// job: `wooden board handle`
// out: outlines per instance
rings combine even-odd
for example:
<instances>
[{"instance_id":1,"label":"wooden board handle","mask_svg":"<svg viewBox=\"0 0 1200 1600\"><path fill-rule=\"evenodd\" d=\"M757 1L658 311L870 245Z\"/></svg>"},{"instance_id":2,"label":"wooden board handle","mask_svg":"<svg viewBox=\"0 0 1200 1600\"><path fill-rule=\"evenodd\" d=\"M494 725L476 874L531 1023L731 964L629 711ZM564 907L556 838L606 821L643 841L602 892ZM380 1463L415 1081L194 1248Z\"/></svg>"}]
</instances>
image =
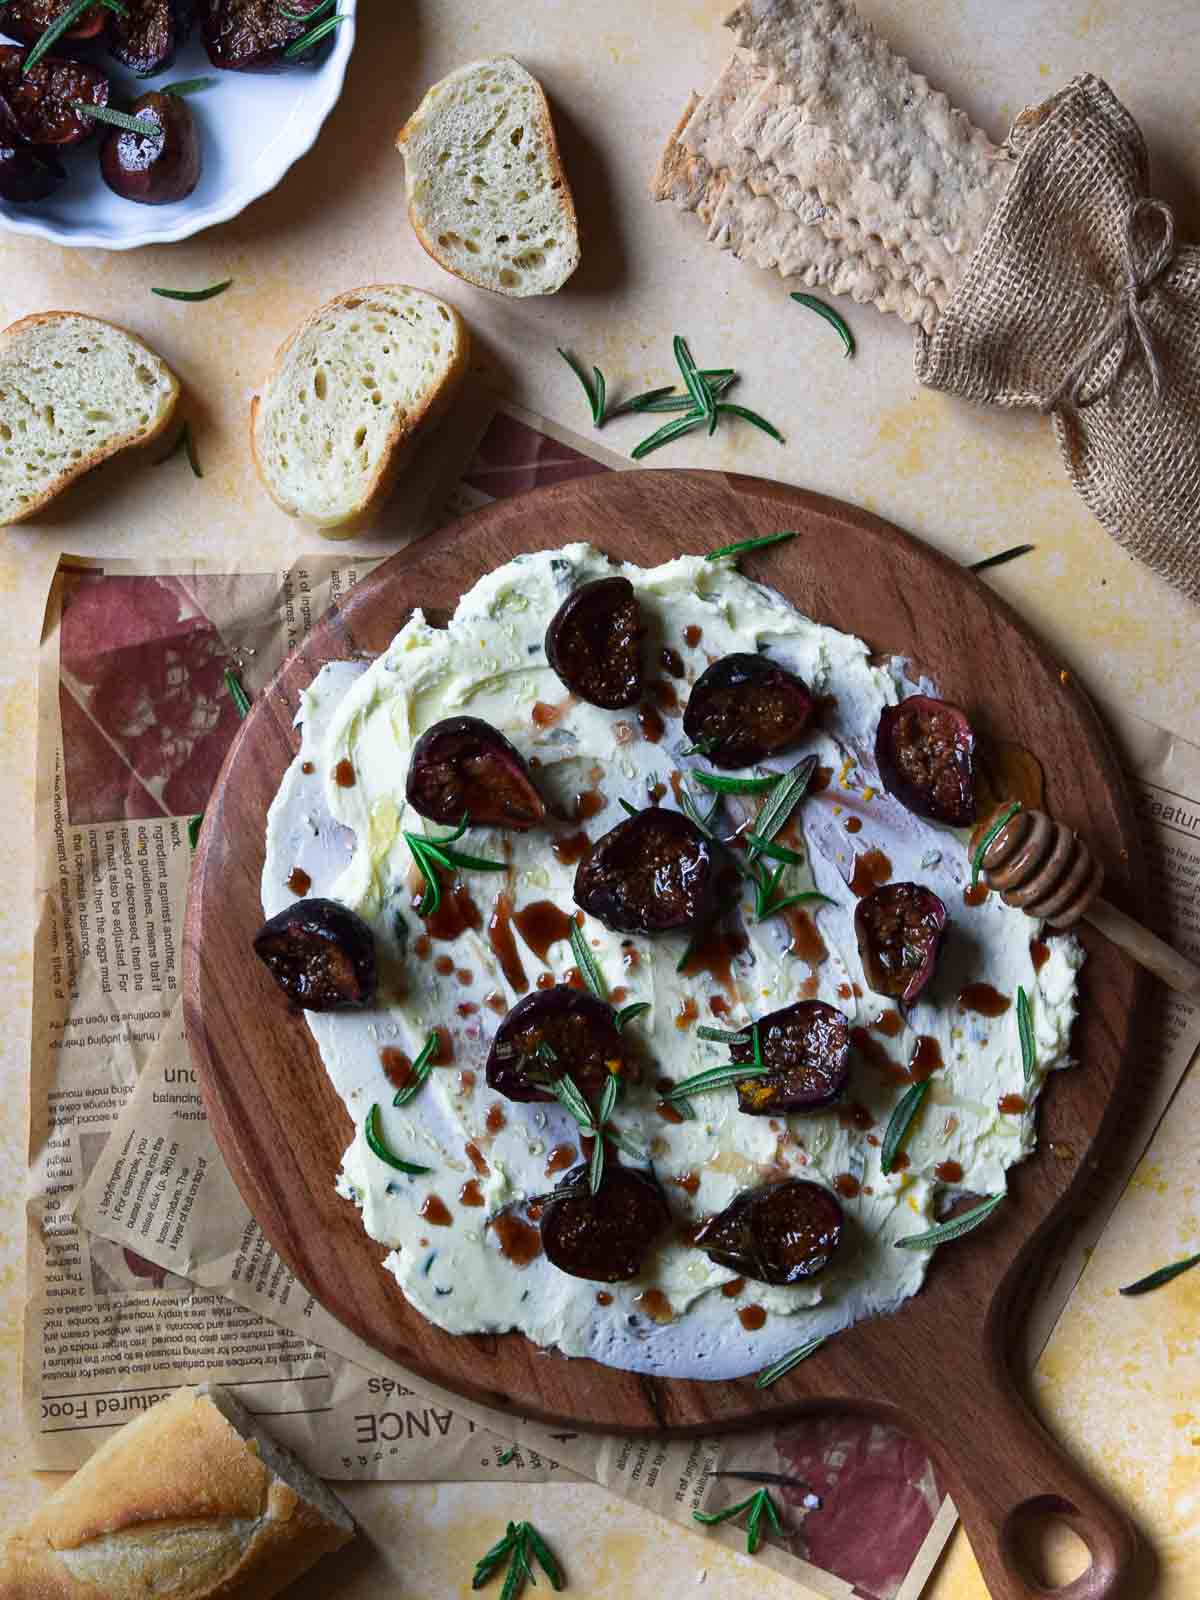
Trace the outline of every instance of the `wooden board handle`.
<instances>
[{"instance_id":1,"label":"wooden board handle","mask_svg":"<svg viewBox=\"0 0 1200 1600\"><path fill-rule=\"evenodd\" d=\"M1119 1600L1133 1561L1138 1540L1129 1519L1090 1483L1029 1409L998 1355L994 1354L986 1372L980 1374L976 1416L979 1424L968 1433L956 1416L953 1447L939 1429L939 1419L922 1419L920 1427L946 1475L972 1549L994 1600ZM1065 1586L1050 1588L1038 1583L1023 1568L1020 1556L1022 1521L1048 1515L1063 1519L1086 1544L1092 1558L1087 1570ZM985 1346L994 1353L1002 1347L990 1338Z\"/></svg>"}]
</instances>

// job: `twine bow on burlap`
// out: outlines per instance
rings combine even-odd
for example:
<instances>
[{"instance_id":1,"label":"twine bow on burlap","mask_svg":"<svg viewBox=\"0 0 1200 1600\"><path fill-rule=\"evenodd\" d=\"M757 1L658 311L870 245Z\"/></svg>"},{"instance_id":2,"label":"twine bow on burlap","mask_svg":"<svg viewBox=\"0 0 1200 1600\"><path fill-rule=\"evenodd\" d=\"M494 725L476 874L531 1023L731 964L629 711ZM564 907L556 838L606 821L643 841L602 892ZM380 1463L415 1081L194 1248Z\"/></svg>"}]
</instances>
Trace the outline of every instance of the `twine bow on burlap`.
<instances>
[{"instance_id":1,"label":"twine bow on burlap","mask_svg":"<svg viewBox=\"0 0 1200 1600\"><path fill-rule=\"evenodd\" d=\"M1115 308L1107 322L1075 360L1056 389L1038 408L1046 414L1067 403L1081 410L1110 394L1122 376L1135 334L1150 378L1155 404L1162 399L1162 366L1141 305L1175 258L1175 223L1172 211L1164 201L1142 197L1130 208L1124 228L1123 245L1126 283ZM1139 263L1139 220L1154 214L1162 220L1162 236L1147 259ZM1114 344L1119 351L1116 365L1089 394L1085 388Z\"/></svg>"},{"instance_id":2,"label":"twine bow on burlap","mask_svg":"<svg viewBox=\"0 0 1200 1600\"><path fill-rule=\"evenodd\" d=\"M1178 241L1170 208L1148 195L1149 162L1136 121L1101 80L1086 74L1017 119L1008 139L1013 173L931 336L917 335L914 370L921 383L974 402L1050 412L1068 476L1091 511L1115 541L1200 603L1200 248Z\"/></svg>"}]
</instances>

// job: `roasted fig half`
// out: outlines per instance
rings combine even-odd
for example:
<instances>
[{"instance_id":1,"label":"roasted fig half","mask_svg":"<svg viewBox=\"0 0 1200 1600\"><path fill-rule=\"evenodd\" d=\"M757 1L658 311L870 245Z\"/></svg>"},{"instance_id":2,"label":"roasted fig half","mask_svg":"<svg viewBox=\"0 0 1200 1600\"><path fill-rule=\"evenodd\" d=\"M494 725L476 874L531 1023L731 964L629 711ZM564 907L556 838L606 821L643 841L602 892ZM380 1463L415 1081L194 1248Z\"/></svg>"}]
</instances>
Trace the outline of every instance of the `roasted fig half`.
<instances>
[{"instance_id":1,"label":"roasted fig half","mask_svg":"<svg viewBox=\"0 0 1200 1600\"><path fill-rule=\"evenodd\" d=\"M771 1013L757 1022L759 1045L768 1074L737 1083L739 1110L754 1115L815 1112L827 1108L840 1098L848 1081L850 1036L847 1018L837 1009L819 1000L805 1000ZM738 1064L750 1064L755 1059L753 1042L731 1046L732 1060Z\"/></svg>"},{"instance_id":2,"label":"roasted fig half","mask_svg":"<svg viewBox=\"0 0 1200 1600\"><path fill-rule=\"evenodd\" d=\"M501 733L482 719L465 716L441 720L420 736L413 747L406 784L407 800L421 815L436 822L457 825L465 813L473 824L524 831L543 821L546 809L521 755Z\"/></svg>"},{"instance_id":3,"label":"roasted fig half","mask_svg":"<svg viewBox=\"0 0 1200 1600\"><path fill-rule=\"evenodd\" d=\"M623 709L638 703L644 686L641 658L642 624L640 606L630 581L622 577L595 579L576 588L559 607L546 630L545 647L548 662L567 688L581 699L605 709Z\"/></svg>"},{"instance_id":4,"label":"roasted fig half","mask_svg":"<svg viewBox=\"0 0 1200 1600\"><path fill-rule=\"evenodd\" d=\"M278 0L206 0L203 28L205 46L213 66L223 70L266 71L284 65L284 52L310 29L305 14L318 8L322 0L298 0L291 6L281 5Z\"/></svg>"},{"instance_id":5,"label":"roasted fig half","mask_svg":"<svg viewBox=\"0 0 1200 1600\"><path fill-rule=\"evenodd\" d=\"M825 1268L840 1244L845 1213L835 1194L824 1186L804 1179L787 1179L741 1193L722 1211L709 1219L693 1238L714 1263L749 1278L772 1285L787 1286L815 1276Z\"/></svg>"},{"instance_id":6,"label":"roasted fig half","mask_svg":"<svg viewBox=\"0 0 1200 1600\"><path fill-rule=\"evenodd\" d=\"M24 144L9 144L0 120L0 200L15 204L33 203L45 199L66 180L66 172L51 150L40 150Z\"/></svg>"},{"instance_id":7,"label":"roasted fig half","mask_svg":"<svg viewBox=\"0 0 1200 1600\"><path fill-rule=\"evenodd\" d=\"M717 905L718 863L714 846L683 813L653 806L637 813L599 838L577 868L574 886L575 904L613 930L631 933L652 933L696 927L710 919Z\"/></svg>"},{"instance_id":8,"label":"roasted fig half","mask_svg":"<svg viewBox=\"0 0 1200 1600\"><path fill-rule=\"evenodd\" d=\"M285 993L298 1005L306 1010L323 1011L366 1006L373 1000L376 987L375 945L372 930L356 913L335 901L316 897L297 901L266 922L254 939L254 949Z\"/></svg>"},{"instance_id":9,"label":"roasted fig half","mask_svg":"<svg viewBox=\"0 0 1200 1600\"><path fill-rule=\"evenodd\" d=\"M664 1194L651 1173L608 1160L595 1196L588 1191L588 1167L583 1163L568 1171L552 1194L544 1199L540 1227L543 1251L554 1266L572 1276L598 1282L622 1282L636 1277L651 1246L671 1220Z\"/></svg>"},{"instance_id":10,"label":"roasted fig half","mask_svg":"<svg viewBox=\"0 0 1200 1600\"><path fill-rule=\"evenodd\" d=\"M859 900L855 913L855 929L859 952L867 982L873 992L907 1003L914 1001L932 978L946 929L947 913L944 903L933 891L914 882L888 883Z\"/></svg>"},{"instance_id":11,"label":"roasted fig half","mask_svg":"<svg viewBox=\"0 0 1200 1600\"><path fill-rule=\"evenodd\" d=\"M100 69L84 63L51 56L43 57L26 76L22 72L27 52L16 47L0 46L0 109L19 140L36 146L61 147L78 143L89 136L97 125L94 120L71 108L74 101L103 107L108 104L109 88L107 77Z\"/></svg>"},{"instance_id":12,"label":"roasted fig half","mask_svg":"<svg viewBox=\"0 0 1200 1600\"><path fill-rule=\"evenodd\" d=\"M564 984L526 996L507 1013L496 1032L485 1069L488 1086L518 1102L552 1101L555 1097L546 1084L552 1079L567 1074L590 1103L595 1104L610 1073L629 1078L635 1075L635 1065L628 1054L611 1007L590 994Z\"/></svg>"},{"instance_id":13,"label":"roasted fig half","mask_svg":"<svg viewBox=\"0 0 1200 1600\"><path fill-rule=\"evenodd\" d=\"M876 761L885 789L915 814L958 828L972 824L976 816L974 784L974 733L963 710L948 702L918 694L882 711L875 746Z\"/></svg>"},{"instance_id":14,"label":"roasted fig half","mask_svg":"<svg viewBox=\"0 0 1200 1600\"><path fill-rule=\"evenodd\" d=\"M715 766L738 769L791 748L799 742L812 717L815 702L807 686L799 677L761 655L737 652L718 659L700 677L692 688L683 717L684 732Z\"/></svg>"},{"instance_id":15,"label":"roasted fig half","mask_svg":"<svg viewBox=\"0 0 1200 1600\"><path fill-rule=\"evenodd\" d=\"M109 130L101 151L101 172L110 189L121 197L144 205L162 205L181 201L191 194L200 178L201 162L199 138L190 109L182 97L153 91L138 98L130 109L133 116L149 125L145 135L122 129Z\"/></svg>"},{"instance_id":16,"label":"roasted fig half","mask_svg":"<svg viewBox=\"0 0 1200 1600\"><path fill-rule=\"evenodd\" d=\"M48 28L58 20L67 9L68 0L10 0L0 11L0 32L29 45L36 43ZM60 36L61 42L72 42L96 38L104 29L108 11L102 5L96 5L83 13L70 29Z\"/></svg>"},{"instance_id":17,"label":"roasted fig half","mask_svg":"<svg viewBox=\"0 0 1200 1600\"><path fill-rule=\"evenodd\" d=\"M123 11L109 16L105 44L114 57L139 77L149 77L165 70L171 65L183 32L175 0L123 0Z\"/></svg>"}]
</instances>

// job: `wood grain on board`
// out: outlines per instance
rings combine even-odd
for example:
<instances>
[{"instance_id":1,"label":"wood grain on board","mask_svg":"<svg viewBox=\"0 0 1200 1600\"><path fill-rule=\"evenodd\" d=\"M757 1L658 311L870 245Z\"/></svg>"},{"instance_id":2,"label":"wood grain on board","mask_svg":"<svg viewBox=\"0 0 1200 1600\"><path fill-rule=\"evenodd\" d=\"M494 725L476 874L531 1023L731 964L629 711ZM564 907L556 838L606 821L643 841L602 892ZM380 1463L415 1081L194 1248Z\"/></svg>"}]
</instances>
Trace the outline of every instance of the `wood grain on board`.
<instances>
[{"instance_id":1,"label":"wood grain on board","mask_svg":"<svg viewBox=\"0 0 1200 1600\"><path fill-rule=\"evenodd\" d=\"M1058 1595L1083 1600L1113 1593L1130 1555L1130 1532L1029 1415L1008 1374L1009 1304L1054 1222L1080 1205L1089 1167L1120 1119L1140 976L1130 961L1089 928L1073 1070L1053 1074L1040 1104L1038 1154L1010 1173L1008 1202L988 1225L935 1257L925 1288L894 1315L855 1326L767 1390L748 1380L709 1383L651 1378L548 1355L518 1335L455 1337L433 1327L407 1304L352 1207L332 1187L352 1128L300 1015L290 1014L249 944L262 918L259 895L266 810L297 744L292 724L300 693L326 660L381 652L415 606L448 614L475 579L521 552L583 540L642 565L791 527L799 537L743 560L747 575L777 587L805 614L866 639L875 651L900 653L934 676L945 696L965 706L981 735L1020 743L1039 756L1048 774L1048 808L1086 837L1107 866L1107 895L1137 915L1143 866L1132 810L1112 751L1087 700L1009 608L967 571L870 514L790 487L713 472L626 472L580 479L490 506L384 562L321 621L258 701L236 739L208 807L194 868L184 946L187 1027L213 1129L240 1190L273 1246L328 1311L385 1355L451 1391L532 1417L611 1431L701 1432L773 1423L800 1409L846 1404L887 1417L922 1439L944 1472L994 1594L1011 1598L1040 1592L1017 1574L1016 1525L1032 1506L1052 1506L1073 1521L1094 1551L1090 1571Z\"/></svg>"}]
</instances>

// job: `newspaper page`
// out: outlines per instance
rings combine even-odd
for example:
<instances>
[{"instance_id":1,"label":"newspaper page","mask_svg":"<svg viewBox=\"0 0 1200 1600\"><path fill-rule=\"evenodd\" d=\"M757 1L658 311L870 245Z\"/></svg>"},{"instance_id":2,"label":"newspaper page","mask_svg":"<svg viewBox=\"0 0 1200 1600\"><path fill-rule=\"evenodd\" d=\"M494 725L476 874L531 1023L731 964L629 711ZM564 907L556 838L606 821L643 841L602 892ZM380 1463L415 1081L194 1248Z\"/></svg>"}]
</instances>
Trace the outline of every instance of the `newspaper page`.
<instances>
[{"instance_id":1,"label":"newspaper page","mask_svg":"<svg viewBox=\"0 0 1200 1600\"><path fill-rule=\"evenodd\" d=\"M188 1305L220 1302L249 1320L263 1342L275 1329L304 1344L305 1368L294 1350L264 1356L264 1371L239 1374L244 1382L262 1381L253 1409L272 1410L271 1422L329 1477L485 1477L520 1466L532 1474L575 1471L666 1515L690 1523L692 1510L724 1499L707 1474L717 1469L765 1470L796 1479L778 1490L789 1512L790 1539L759 1554L810 1594L911 1599L918 1594L954 1524L954 1514L923 1451L896 1430L833 1413L712 1440L605 1439L555 1430L458 1399L388 1363L314 1304L272 1253L234 1188L209 1133L177 1021L160 999L157 1048L148 1043L104 1128L113 1137L91 1162L75 1241L81 1251L108 1249L143 1262ZM455 512L556 479L599 470L594 448L551 425L508 409L494 416L451 501ZM72 1374L52 1383L34 1377L30 1425L47 1429L36 1407L92 1393L91 1366L78 1356ZM81 1430L54 1441L81 1456L105 1435ZM50 618L45 677L53 678L65 653ZM1161 1078L1176 1081L1190 1051L1183 1031ZM865 1549L856 1532L867 1504L874 1527L889 1531ZM95 1329L87 1347L96 1362L108 1361L109 1341ZM1172 778L1200 795L1200 751L1189 778ZM137 1380L108 1374L118 1396L131 1394ZM182 1363L161 1386L196 1376L197 1368ZM1074 1279L1068 1268L1055 1280L1061 1306ZM44 1374L41 1348L31 1338L29 1366ZM714 1535L735 1544L743 1535L718 1528ZM62 1193L78 1197L78 1181ZM517 1440L511 1459L505 1439Z\"/></svg>"}]
</instances>

